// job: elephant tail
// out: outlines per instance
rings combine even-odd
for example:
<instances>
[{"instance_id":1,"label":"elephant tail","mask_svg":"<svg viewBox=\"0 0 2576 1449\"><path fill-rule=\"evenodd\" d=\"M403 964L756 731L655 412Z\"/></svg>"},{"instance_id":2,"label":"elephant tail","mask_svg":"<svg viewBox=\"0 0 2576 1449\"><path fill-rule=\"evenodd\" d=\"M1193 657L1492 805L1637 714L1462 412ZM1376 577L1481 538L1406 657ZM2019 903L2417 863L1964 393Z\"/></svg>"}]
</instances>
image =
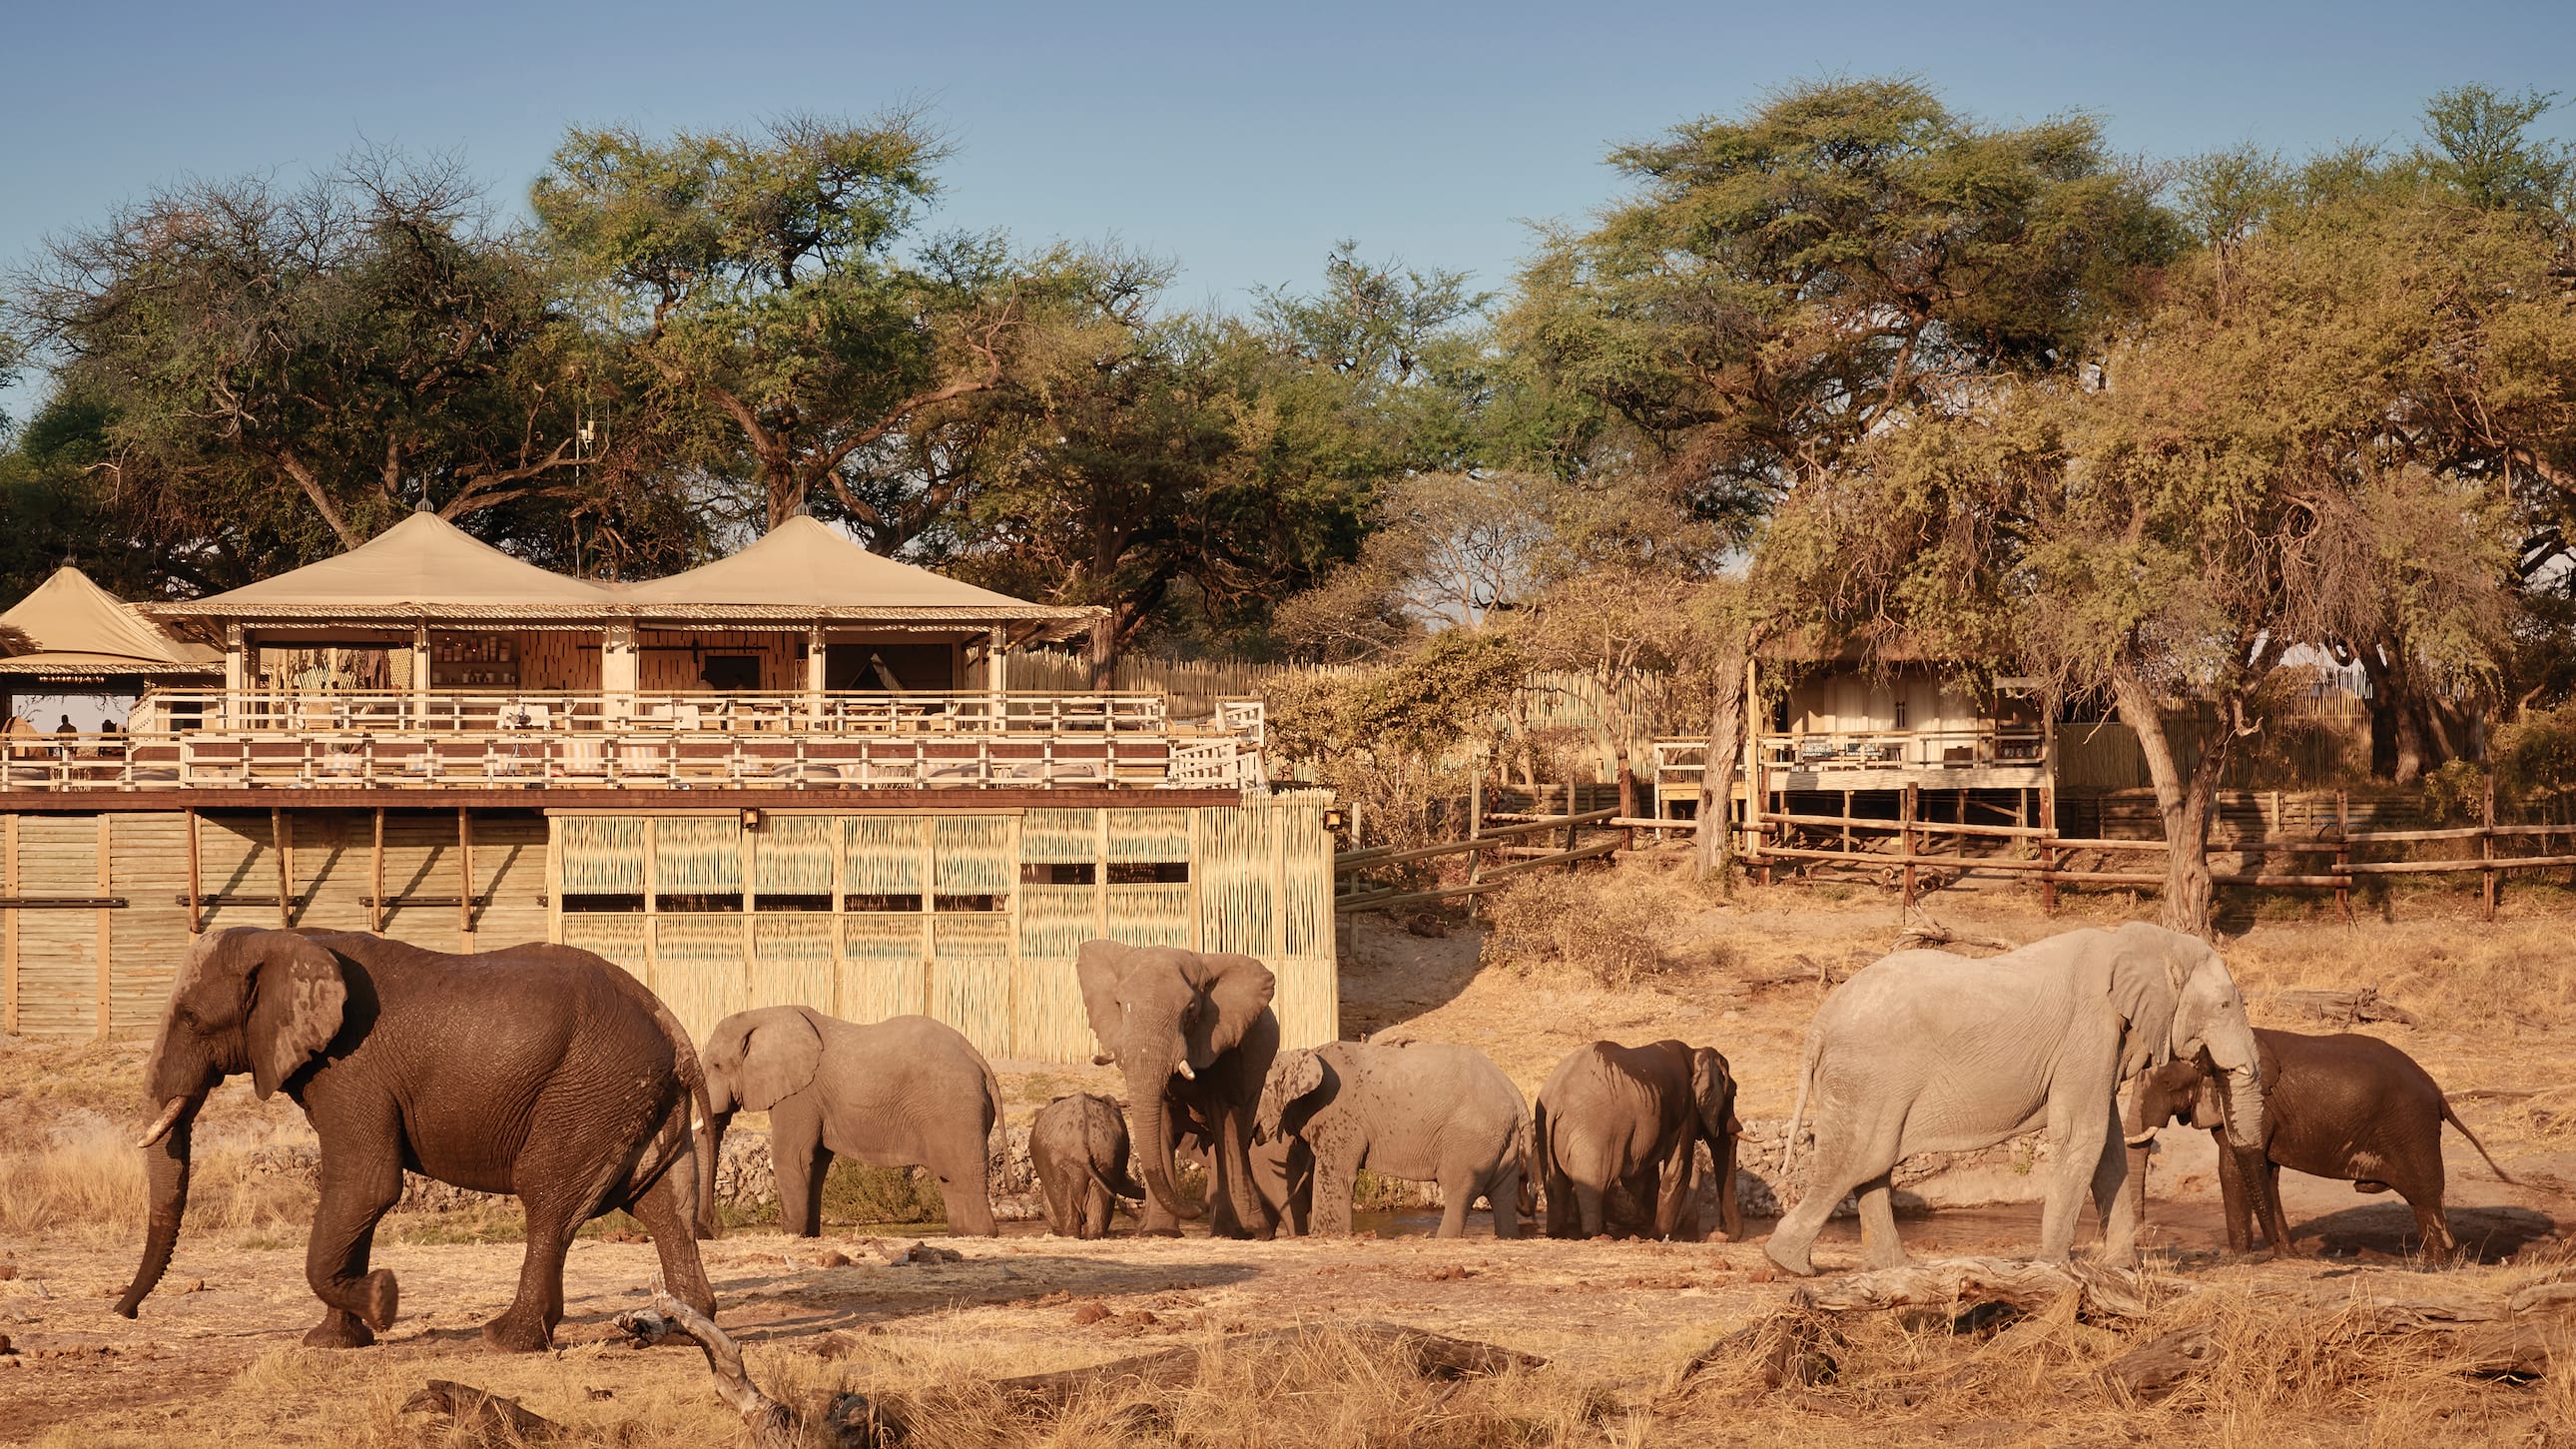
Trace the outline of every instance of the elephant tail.
<instances>
[{"instance_id":1,"label":"elephant tail","mask_svg":"<svg viewBox=\"0 0 2576 1449\"><path fill-rule=\"evenodd\" d=\"M1535 1113L1519 1118L1516 1125L1513 1152L1519 1170L1520 1186L1515 1209L1524 1216L1534 1216L1538 1206L1538 1137L1540 1117Z\"/></svg>"},{"instance_id":2,"label":"elephant tail","mask_svg":"<svg viewBox=\"0 0 2576 1449\"><path fill-rule=\"evenodd\" d=\"M696 1232L700 1238L713 1239L720 1235L716 1212L717 1142L714 1115L701 1060L685 1029L655 994L643 991L656 1020L674 1050L674 1067L683 1085L696 1182Z\"/></svg>"},{"instance_id":3,"label":"elephant tail","mask_svg":"<svg viewBox=\"0 0 2576 1449\"><path fill-rule=\"evenodd\" d=\"M988 1175L998 1175L1008 1164L1008 1136L1005 1118L1004 1098L995 1071L979 1051L976 1058L982 1070L990 1113L990 1122L987 1133L987 1153Z\"/></svg>"},{"instance_id":4,"label":"elephant tail","mask_svg":"<svg viewBox=\"0 0 2576 1449\"><path fill-rule=\"evenodd\" d=\"M1811 1025L1803 1049L1798 1085L1791 1116L1784 1133L1780 1171L1785 1182L1800 1132L1804 1124L1804 1114L1811 1095L1823 1044L1821 1034Z\"/></svg>"},{"instance_id":5,"label":"elephant tail","mask_svg":"<svg viewBox=\"0 0 2576 1449\"><path fill-rule=\"evenodd\" d=\"M2498 1179L2509 1184L2520 1185L2496 1163L2483 1144L2455 1112L2445 1095L2441 1100L2441 1117L2463 1135L2495 1174Z\"/></svg>"}]
</instances>

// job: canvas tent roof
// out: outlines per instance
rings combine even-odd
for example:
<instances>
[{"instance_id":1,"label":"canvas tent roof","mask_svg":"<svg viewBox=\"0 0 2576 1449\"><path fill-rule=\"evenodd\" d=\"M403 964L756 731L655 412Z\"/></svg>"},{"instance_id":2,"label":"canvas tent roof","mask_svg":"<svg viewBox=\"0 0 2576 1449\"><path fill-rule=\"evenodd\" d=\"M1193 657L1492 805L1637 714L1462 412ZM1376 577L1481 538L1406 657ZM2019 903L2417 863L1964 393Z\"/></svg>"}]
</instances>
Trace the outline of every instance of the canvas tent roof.
<instances>
[{"instance_id":1,"label":"canvas tent roof","mask_svg":"<svg viewBox=\"0 0 2576 1449\"><path fill-rule=\"evenodd\" d=\"M220 655L206 647L175 639L97 585L78 569L65 565L17 605L0 614L0 633L17 651L0 662L0 674L93 678L116 675L186 675L220 673Z\"/></svg>"},{"instance_id":2,"label":"canvas tent roof","mask_svg":"<svg viewBox=\"0 0 2576 1449\"><path fill-rule=\"evenodd\" d=\"M618 589L617 594L642 614L716 618L751 612L809 617L914 622L959 622L1086 619L1091 610L1036 604L984 589L871 552L810 516L797 514L736 554L680 574Z\"/></svg>"},{"instance_id":3,"label":"canvas tent roof","mask_svg":"<svg viewBox=\"0 0 2576 1449\"><path fill-rule=\"evenodd\" d=\"M351 619L424 616L587 617L614 612L612 593L602 585L555 573L512 557L427 511L416 511L398 524L342 554L206 599L157 606L155 612L170 616Z\"/></svg>"}]
</instances>

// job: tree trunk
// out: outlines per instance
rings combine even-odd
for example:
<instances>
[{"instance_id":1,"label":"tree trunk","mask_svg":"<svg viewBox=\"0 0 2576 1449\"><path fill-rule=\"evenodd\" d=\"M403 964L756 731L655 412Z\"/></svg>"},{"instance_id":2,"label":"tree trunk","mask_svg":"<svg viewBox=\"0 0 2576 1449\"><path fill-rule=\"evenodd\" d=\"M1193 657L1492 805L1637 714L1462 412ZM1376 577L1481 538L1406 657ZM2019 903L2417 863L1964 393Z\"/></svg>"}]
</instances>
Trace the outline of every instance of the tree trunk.
<instances>
[{"instance_id":1,"label":"tree trunk","mask_svg":"<svg viewBox=\"0 0 2576 1449\"><path fill-rule=\"evenodd\" d=\"M1731 879L1736 853L1729 812L1740 769L1747 710L1752 707L1745 690L1748 659L1752 641L1750 629L1735 629L1720 649L1698 810L1697 868L1702 878Z\"/></svg>"},{"instance_id":2,"label":"tree trunk","mask_svg":"<svg viewBox=\"0 0 2576 1449\"><path fill-rule=\"evenodd\" d=\"M2124 666L2113 669L2110 680L2122 720L2131 727L2145 756L2164 828L2169 858L2161 920L2170 929L2206 937L2210 930L2210 910L2214 889L2207 857L2207 839L2215 797L2235 735L2224 719L2205 743L2188 779L2181 773L2155 697L2133 671Z\"/></svg>"},{"instance_id":3,"label":"tree trunk","mask_svg":"<svg viewBox=\"0 0 2576 1449\"><path fill-rule=\"evenodd\" d=\"M1109 690L1118 651L1116 620L1114 609L1104 609L1090 624L1088 644L1090 677L1090 688L1097 693Z\"/></svg>"}]
</instances>

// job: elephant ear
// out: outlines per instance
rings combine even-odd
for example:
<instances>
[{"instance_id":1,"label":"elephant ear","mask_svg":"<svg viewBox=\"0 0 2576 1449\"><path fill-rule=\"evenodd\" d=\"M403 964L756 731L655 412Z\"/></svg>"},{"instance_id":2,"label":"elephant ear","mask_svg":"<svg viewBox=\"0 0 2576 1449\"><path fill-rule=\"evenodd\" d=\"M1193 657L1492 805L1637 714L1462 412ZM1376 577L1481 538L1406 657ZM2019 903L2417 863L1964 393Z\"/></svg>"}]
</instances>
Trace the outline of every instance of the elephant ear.
<instances>
[{"instance_id":1,"label":"elephant ear","mask_svg":"<svg viewBox=\"0 0 2576 1449\"><path fill-rule=\"evenodd\" d=\"M1729 1134L1735 1085L1726 1059L1713 1048L1699 1047L1690 1052L1690 1077L1692 1097L1704 1132L1713 1146L1722 1143Z\"/></svg>"},{"instance_id":2,"label":"elephant ear","mask_svg":"<svg viewBox=\"0 0 2576 1449\"><path fill-rule=\"evenodd\" d=\"M1256 1114L1257 1135L1264 1141L1279 1136L1282 1119L1293 1104L1322 1087L1325 1081L1324 1063L1314 1049L1299 1049L1280 1054L1274 1061L1266 1078Z\"/></svg>"},{"instance_id":3,"label":"elephant ear","mask_svg":"<svg viewBox=\"0 0 2576 1449\"><path fill-rule=\"evenodd\" d=\"M2122 1080L2169 1061L2172 1054L2171 1032L2189 963L2180 945L2198 942L2160 927L2134 923L2105 933L2105 948L2097 964L2109 1002L2126 1025L2120 1069Z\"/></svg>"},{"instance_id":4,"label":"elephant ear","mask_svg":"<svg viewBox=\"0 0 2576 1449\"><path fill-rule=\"evenodd\" d=\"M348 990L339 959L315 941L289 931L244 932L231 941L236 963L246 977L249 1005L245 1031L255 1094L263 1100L330 1044L342 1026Z\"/></svg>"},{"instance_id":5,"label":"elephant ear","mask_svg":"<svg viewBox=\"0 0 2576 1449\"><path fill-rule=\"evenodd\" d=\"M1082 942L1077 950L1076 969L1086 1015L1098 1043L1103 1066L1117 1048L1122 1014L1117 992L1129 966L1133 948L1124 943L1105 939L1093 939Z\"/></svg>"},{"instance_id":6,"label":"elephant ear","mask_svg":"<svg viewBox=\"0 0 2576 1449\"><path fill-rule=\"evenodd\" d=\"M811 1084L819 1068L823 1043L819 1032L804 1010L786 1009L761 1014L750 1024L738 1074L737 1095L743 1110L764 1111Z\"/></svg>"},{"instance_id":7,"label":"elephant ear","mask_svg":"<svg viewBox=\"0 0 2576 1449\"><path fill-rule=\"evenodd\" d=\"M1211 1066L1217 1057L1239 1045L1271 1004L1276 984L1274 975L1262 962L1248 955L1228 953L1199 953L1186 969L1193 986L1204 993L1207 1005L1188 1026L1191 1065L1196 1069Z\"/></svg>"}]
</instances>

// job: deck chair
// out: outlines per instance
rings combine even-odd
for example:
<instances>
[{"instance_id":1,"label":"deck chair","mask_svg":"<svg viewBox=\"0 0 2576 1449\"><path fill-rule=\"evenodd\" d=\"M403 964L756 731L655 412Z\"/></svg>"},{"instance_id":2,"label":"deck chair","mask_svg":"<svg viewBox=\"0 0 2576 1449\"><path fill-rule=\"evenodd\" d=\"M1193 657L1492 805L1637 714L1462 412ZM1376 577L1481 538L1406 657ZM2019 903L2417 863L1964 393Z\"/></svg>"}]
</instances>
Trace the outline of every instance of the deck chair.
<instances>
[{"instance_id":1,"label":"deck chair","mask_svg":"<svg viewBox=\"0 0 2576 1449\"><path fill-rule=\"evenodd\" d=\"M604 737L586 734L567 734L550 741L548 776L550 780L571 783L595 782L605 783L611 775L609 744Z\"/></svg>"}]
</instances>

